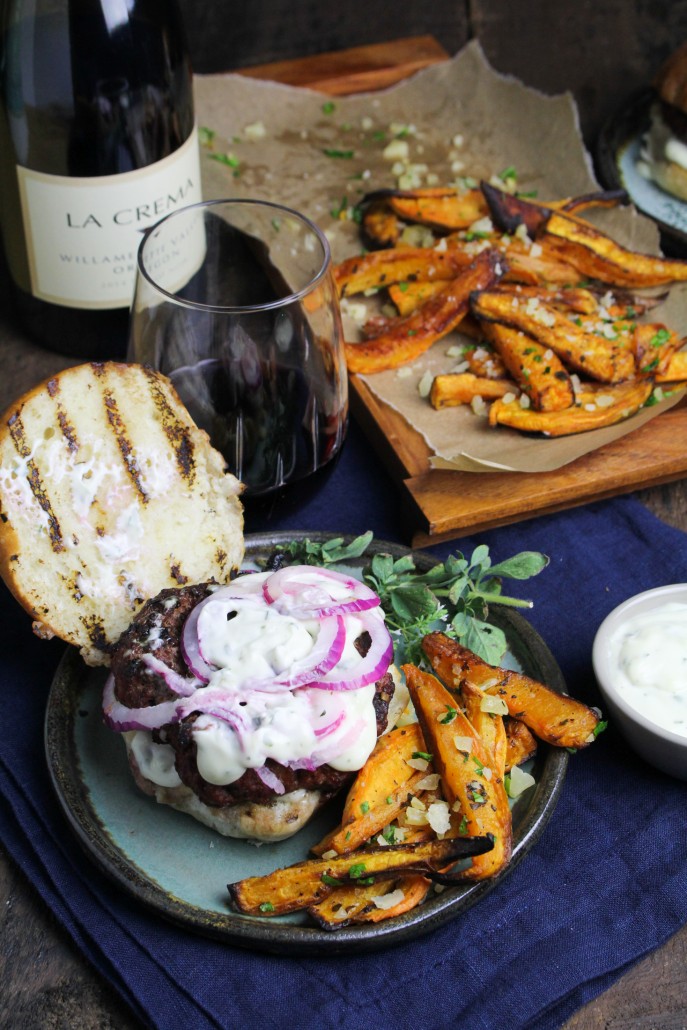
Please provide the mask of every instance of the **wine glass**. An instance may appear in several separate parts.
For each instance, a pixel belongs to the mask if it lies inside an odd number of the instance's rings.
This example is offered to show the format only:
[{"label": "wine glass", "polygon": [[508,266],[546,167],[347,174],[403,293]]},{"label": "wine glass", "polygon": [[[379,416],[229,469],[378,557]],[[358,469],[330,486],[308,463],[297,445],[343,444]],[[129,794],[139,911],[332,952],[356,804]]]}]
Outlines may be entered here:
[{"label": "wine glass", "polygon": [[247,507],[254,501],[282,499],[331,469],[345,439],[348,415],[348,391],[341,322],[328,242],[318,227],[300,213],[267,201],[234,199],[204,202],[173,211],[145,233],[139,249],[137,276],[131,320],[128,360],[150,365],[169,377],[197,425],[206,431],[230,469],[244,484]]}]

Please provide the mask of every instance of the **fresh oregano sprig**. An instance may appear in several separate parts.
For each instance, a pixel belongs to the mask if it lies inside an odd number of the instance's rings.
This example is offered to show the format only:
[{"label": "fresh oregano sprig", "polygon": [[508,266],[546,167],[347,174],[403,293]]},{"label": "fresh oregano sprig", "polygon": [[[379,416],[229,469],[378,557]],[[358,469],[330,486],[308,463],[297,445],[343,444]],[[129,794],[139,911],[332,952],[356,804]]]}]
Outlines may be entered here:
[{"label": "fresh oregano sprig", "polygon": [[[396,559],[388,553],[375,553],[362,573],[364,580],[379,596],[389,630],[397,635],[397,662],[423,663],[421,640],[429,632],[438,628],[470,649],[491,664],[498,665],[507,650],[507,641],[502,630],[488,621],[490,604],[522,608],[531,608],[532,602],[502,594],[502,579],[526,580],[542,571],[550,559],[538,552],[526,551],[493,565],[487,545],[478,545],[469,558],[459,551],[425,571],[418,570],[411,553]],[[342,536],[323,543],[306,539],[278,547],[294,563],[329,565],[362,557],[372,540],[372,533],[368,532],[345,545]]]}]

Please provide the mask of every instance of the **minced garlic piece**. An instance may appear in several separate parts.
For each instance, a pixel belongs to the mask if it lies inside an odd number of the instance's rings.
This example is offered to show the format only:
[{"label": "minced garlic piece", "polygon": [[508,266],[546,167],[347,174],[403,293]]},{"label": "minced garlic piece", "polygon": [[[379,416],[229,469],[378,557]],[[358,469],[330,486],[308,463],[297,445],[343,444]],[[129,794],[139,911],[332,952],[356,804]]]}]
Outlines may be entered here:
[{"label": "minced garlic piece", "polygon": [[267,134],[265,126],[262,121],[258,121],[245,126],[243,132],[246,138],[250,140],[259,140],[265,138]]},{"label": "minced garlic piece", "polygon": [[402,889],[398,888],[384,895],[374,896],[372,899],[373,904],[379,909],[384,910],[390,909],[400,904],[404,899],[405,895]]}]

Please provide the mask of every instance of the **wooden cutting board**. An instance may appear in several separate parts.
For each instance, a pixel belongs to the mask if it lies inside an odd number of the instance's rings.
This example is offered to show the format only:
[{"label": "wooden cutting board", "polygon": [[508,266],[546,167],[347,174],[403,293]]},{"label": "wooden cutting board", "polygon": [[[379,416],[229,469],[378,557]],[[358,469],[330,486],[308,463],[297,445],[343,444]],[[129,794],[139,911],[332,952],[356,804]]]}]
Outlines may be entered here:
[{"label": "wooden cutting board", "polygon": [[[637,490],[687,477],[687,400],[624,437],[551,473],[468,473],[430,469],[431,454],[423,438],[406,423],[402,416],[376,398],[359,377],[351,376],[351,409],[399,487],[408,535],[415,547],[427,545]],[[316,56],[295,62],[282,62],[241,70],[244,75],[313,88],[335,96],[388,87],[422,68],[449,58],[447,53],[432,37],[422,36]]]}]

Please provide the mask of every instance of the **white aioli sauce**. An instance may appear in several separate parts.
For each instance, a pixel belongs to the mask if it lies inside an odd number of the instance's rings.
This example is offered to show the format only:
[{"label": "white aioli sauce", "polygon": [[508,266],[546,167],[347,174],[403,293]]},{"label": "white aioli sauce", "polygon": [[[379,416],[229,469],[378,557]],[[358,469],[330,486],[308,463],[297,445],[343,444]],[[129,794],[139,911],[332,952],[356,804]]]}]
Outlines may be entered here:
[{"label": "white aioli sauce", "polygon": [[[192,727],[200,775],[211,784],[224,785],[238,780],[248,768],[261,768],[269,757],[282,765],[311,761],[342,771],[356,771],[364,765],[376,742],[375,684],[349,690],[334,691],[307,686],[266,690],[257,689],[259,683],[306,661],[319,633],[319,621],[294,618],[251,600],[250,588],[266,577],[259,573],[246,577],[246,600],[206,602],[197,623],[203,657],[210,664],[218,667],[205,689],[220,691],[227,720],[210,714],[200,714]],[[165,787],[180,783],[174,769],[172,747],[154,743],[149,732],[136,732],[134,753],[142,775]],[[346,644],[336,669],[343,673],[359,658],[353,643],[364,627],[356,614],[345,614]],[[157,640],[149,640],[154,652]]]},{"label": "white aioli sauce", "polygon": [[616,631],[610,642],[610,660],[618,675],[621,692],[628,703],[639,713],[654,723],[677,734],[687,737],[687,604],[671,602],[651,610],[636,615]]}]

